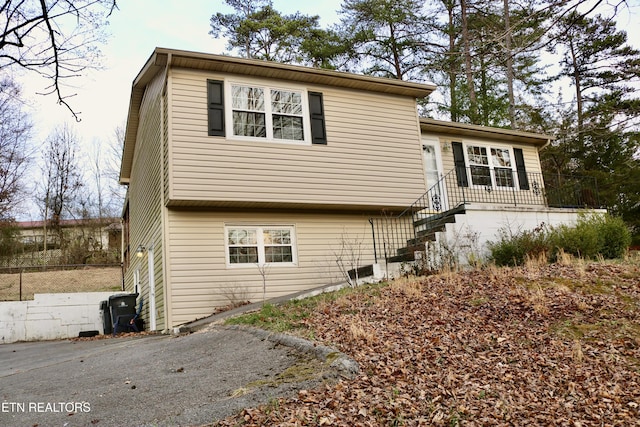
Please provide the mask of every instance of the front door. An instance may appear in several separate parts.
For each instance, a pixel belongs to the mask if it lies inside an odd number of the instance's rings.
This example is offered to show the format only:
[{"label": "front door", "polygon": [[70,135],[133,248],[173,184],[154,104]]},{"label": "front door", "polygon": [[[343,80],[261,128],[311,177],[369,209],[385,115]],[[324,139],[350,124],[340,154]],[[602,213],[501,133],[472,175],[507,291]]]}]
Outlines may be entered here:
[{"label": "front door", "polygon": [[426,183],[428,191],[429,207],[430,213],[441,212],[445,205],[445,197],[444,186],[440,180],[442,176],[441,159],[439,149],[439,141],[436,139],[422,138],[422,148]]}]

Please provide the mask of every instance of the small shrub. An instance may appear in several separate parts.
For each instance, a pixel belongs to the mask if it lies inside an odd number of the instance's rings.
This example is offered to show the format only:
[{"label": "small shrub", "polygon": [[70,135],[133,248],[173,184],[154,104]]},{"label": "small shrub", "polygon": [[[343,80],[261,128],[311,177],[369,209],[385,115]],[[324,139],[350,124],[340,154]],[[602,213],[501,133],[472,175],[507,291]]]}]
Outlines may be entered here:
[{"label": "small shrub", "polygon": [[599,253],[606,259],[620,258],[624,256],[630,246],[632,239],[631,233],[622,218],[606,215],[597,224],[599,232],[600,249]]},{"label": "small shrub", "polygon": [[59,261],[62,264],[86,264],[90,256],[89,246],[87,242],[83,240],[74,240],[65,247],[63,248],[62,255]]},{"label": "small shrub", "polygon": [[489,247],[491,254],[490,258],[497,266],[508,266],[523,265],[528,258],[544,258],[550,249],[547,229],[544,223],[532,230],[522,231],[515,234],[506,229],[501,230],[499,234],[500,240],[496,242],[489,242]]},{"label": "small shrub", "polygon": [[575,226],[561,225],[548,230],[543,224],[531,231],[522,231],[514,234],[506,230],[501,230],[499,235],[500,239],[496,242],[490,242],[491,260],[498,266],[507,266],[523,265],[529,259],[541,259],[550,253],[550,260],[554,262],[564,261],[568,258],[574,257],[586,259],[611,259],[624,257],[631,242],[631,233],[621,218],[608,215],[593,214],[580,216]]},{"label": "small shrub", "polygon": [[576,257],[588,258],[592,258],[596,256],[598,252],[598,235],[596,229],[587,224],[579,222],[576,226],[572,226],[562,225],[555,227],[551,235],[554,257],[561,250],[565,253],[570,254]]},{"label": "small shrub", "polygon": [[569,227],[565,225],[553,229],[553,243],[556,253],[561,249],[565,252],[586,259],[596,259],[600,257],[607,259],[619,258],[624,256],[631,242],[630,232],[622,219],[608,214],[603,215],[594,214],[590,215],[581,215],[575,227]]}]

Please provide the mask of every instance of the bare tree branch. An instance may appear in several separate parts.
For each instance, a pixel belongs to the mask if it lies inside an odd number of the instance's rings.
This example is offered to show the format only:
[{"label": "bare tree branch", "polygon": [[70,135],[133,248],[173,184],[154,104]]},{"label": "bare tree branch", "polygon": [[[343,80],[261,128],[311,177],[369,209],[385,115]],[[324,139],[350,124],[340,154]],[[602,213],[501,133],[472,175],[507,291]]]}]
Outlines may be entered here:
[{"label": "bare tree branch", "polygon": [[11,80],[0,80],[0,219],[5,220],[14,216],[20,201],[25,191],[22,179],[29,161],[30,150],[28,141],[31,135],[32,124],[22,110],[19,98],[19,88]]},{"label": "bare tree branch", "polygon": [[0,5],[0,69],[17,67],[34,72],[51,81],[41,94],[46,95],[55,94],[59,103],[70,111],[75,120],[80,121],[79,112],[75,111],[67,100],[75,94],[69,94],[64,86],[64,81],[81,75],[87,68],[96,67],[98,52],[96,46],[106,38],[102,30],[107,18],[117,9],[116,0],[4,0]]}]

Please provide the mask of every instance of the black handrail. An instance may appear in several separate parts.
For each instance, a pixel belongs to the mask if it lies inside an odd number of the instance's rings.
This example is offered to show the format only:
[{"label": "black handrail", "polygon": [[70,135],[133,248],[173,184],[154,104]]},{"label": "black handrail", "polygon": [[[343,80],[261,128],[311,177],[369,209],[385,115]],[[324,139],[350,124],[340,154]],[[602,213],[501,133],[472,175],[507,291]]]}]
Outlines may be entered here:
[{"label": "black handrail", "polygon": [[[375,259],[395,260],[403,258],[406,254],[424,247],[424,242],[433,237],[433,233],[442,229],[449,216],[464,211],[464,206],[470,203],[477,203],[510,206],[532,206],[570,208],[601,208],[598,197],[597,184],[594,177],[586,177],[552,174],[515,172],[509,169],[491,169],[477,167],[466,167],[467,180],[459,180],[457,174],[460,170],[453,169],[444,175],[422,195],[401,213],[396,215],[388,215],[383,212],[379,217],[370,218],[374,243]],[[468,184],[463,186],[459,183]]]}]

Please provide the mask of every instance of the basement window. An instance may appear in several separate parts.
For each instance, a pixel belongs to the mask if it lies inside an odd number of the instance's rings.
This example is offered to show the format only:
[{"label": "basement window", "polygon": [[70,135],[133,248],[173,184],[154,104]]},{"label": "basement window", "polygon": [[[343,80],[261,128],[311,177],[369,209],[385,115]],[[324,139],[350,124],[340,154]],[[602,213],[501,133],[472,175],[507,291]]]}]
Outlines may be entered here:
[{"label": "basement window", "polygon": [[295,265],[295,229],[291,226],[226,226],[226,244],[227,262],[229,266],[258,265],[268,264],[287,265]]}]

